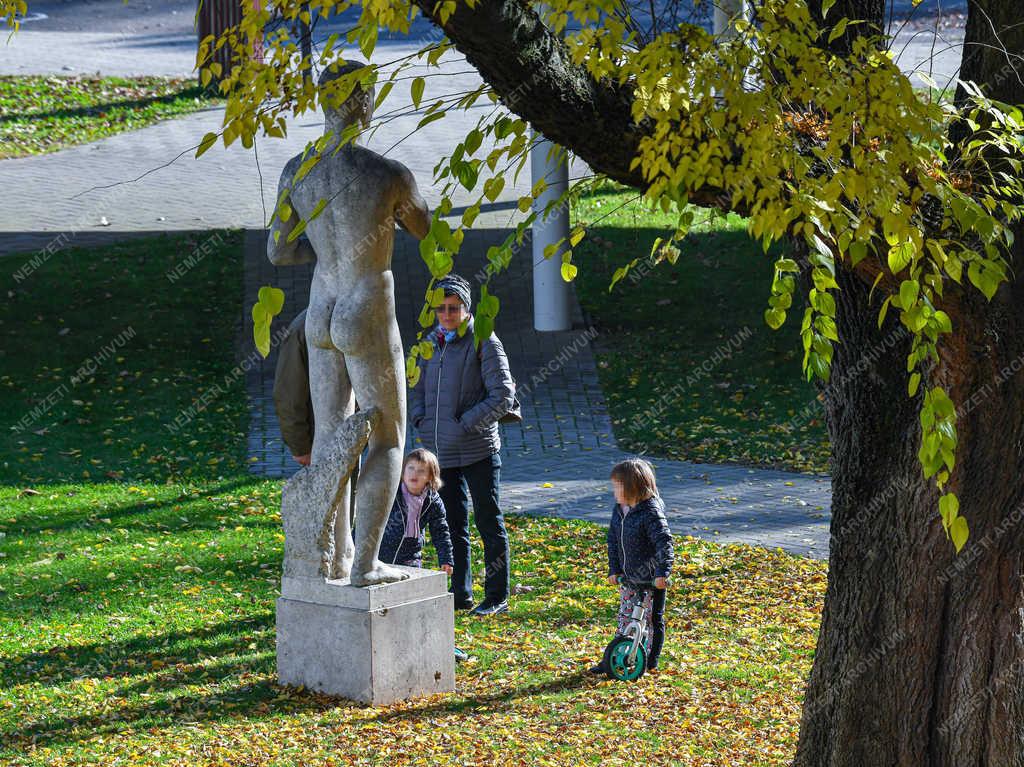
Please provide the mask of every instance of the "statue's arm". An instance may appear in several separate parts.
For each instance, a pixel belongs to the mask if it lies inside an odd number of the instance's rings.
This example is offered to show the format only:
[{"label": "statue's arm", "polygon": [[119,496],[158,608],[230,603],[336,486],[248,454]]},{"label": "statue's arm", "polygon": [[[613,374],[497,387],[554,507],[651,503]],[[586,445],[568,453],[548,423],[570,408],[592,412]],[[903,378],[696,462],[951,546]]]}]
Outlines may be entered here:
[{"label": "statue's arm", "polygon": [[428,206],[419,192],[414,176],[408,168],[401,166],[398,178],[398,196],[395,213],[396,220],[399,225],[419,240],[423,240],[430,230],[431,215]]},{"label": "statue's arm", "polygon": [[[297,212],[293,209],[288,221],[282,221],[280,216],[275,215],[272,222],[267,244],[268,259],[276,266],[298,265],[315,262],[316,255],[306,235],[301,235],[292,241],[288,241],[289,236],[300,220]],[[281,177],[278,194],[279,201],[283,197],[285,203],[291,208],[290,192],[292,175],[287,165]]]}]

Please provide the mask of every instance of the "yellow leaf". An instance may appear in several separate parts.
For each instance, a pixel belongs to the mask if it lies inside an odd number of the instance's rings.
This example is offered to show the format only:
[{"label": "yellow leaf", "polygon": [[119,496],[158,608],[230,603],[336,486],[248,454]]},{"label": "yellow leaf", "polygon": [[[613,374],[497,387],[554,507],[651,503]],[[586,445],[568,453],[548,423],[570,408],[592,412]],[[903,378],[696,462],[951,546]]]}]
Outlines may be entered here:
[{"label": "yellow leaf", "polygon": [[950,534],[956,550],[958,554],[965,544],[969,536],[969,529],[966,519],[962,516],[957,516],[950,526]]},{"label": "yellow leaf", "polygon": [[209,131],[203,138],[198,146],[195,157],[198,158],[208,150],[217,140],[217,134]]}]

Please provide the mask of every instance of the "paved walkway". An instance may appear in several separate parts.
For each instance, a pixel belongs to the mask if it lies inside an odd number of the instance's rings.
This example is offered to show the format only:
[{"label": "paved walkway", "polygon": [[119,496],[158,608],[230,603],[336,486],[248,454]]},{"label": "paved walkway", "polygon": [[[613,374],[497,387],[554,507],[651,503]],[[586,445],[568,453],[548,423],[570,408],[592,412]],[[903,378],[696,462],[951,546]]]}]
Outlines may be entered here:
[{"label": "paved walkway", "polygon": [[[515,259],[510,270],[492,283],[502,301],[497,330],[508,352],[513,373],[519,385],[524,417],[524,424],[502,425],[502,504],[508,511],[608,522],[612,501],[608,471],[626,455],[616,447],[606,403],[599,384],[592,350],[602,338],[584,319],[577,304],[572,331],[542,334],[532,329],[530,256]],[[829,478],[742,467],[653,459],[673,532],[715,540],[782,548],[793,553],[823,558],[828,554],[830,487]],[[271,398],[276,351],[249,372],[248,384],[253,408],[248,444],[254,472],[274,477],[290,476],[298,468],[281,442]],[[265,257],[265,238],[257,231],[248,235],[245,262],[245,306],[254,302],[260,285],[273,284],[286,290],[286,305],[273,330],[283,326],[308,303],[309,267],[274,268]],[[399,232],[393,264],[399,320],[406,348],[411,342],[428,277],[413,239]],[[504,229],[486,229],[469,232],[456,269],[469,279],[482,267],[487,246],[504,238]],[[407,446],[416,444],[410,429]]]},{"label": "paved walkway", "polygon": [[[227,149],[218,144],[196,160],[193,150],[205,133],[221,128],[223,109],[217,108],[48,155],[0,161],[0,188],[19,190],[0,206],[0,255],[42,249],[59,234],[74,232],[63,245],[86,244],[95,233],[176,231],[221,228],[261,228],[274,208],[280,172],[286,161],[323,133],[322,116],[307,113],[290,124],[288,139],[257,141],[255,153],[237,144]],[[443,186],[432,184],[433,170],[443,147],[454,147],[493,106],[484,100],[472,109],[451,114],[408,136],[422,115],[412,109],[408,90],[419,68],[413,67],[404,72],[387,104],[379,109],[380,125],[365,142],[368,147],[400,159],[412,170],[430,207],[439,203]],[[479,219],[480,225],[509,225],[521,217],[513,202],[532,188],[528,166],[514,182],[511,173],[500,198]],[[431,81],[427,96],[469,92],[482,82],[461,56],[450,54],[442,62],[444,76]],[[419,49],[407,43],[384,48],[379,57],[399,57]],[[474,201],[477,197],[460,188],[452,197],[457,209]],[[573,178],[587,174],[586,167],[578,162],[569,170]]]}]

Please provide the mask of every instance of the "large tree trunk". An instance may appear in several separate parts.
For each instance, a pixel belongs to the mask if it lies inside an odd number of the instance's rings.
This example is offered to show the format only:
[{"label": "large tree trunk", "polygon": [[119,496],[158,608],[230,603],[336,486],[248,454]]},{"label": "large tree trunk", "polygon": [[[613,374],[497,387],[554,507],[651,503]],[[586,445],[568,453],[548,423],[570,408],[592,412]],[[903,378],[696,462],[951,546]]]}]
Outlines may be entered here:
[{"label": "large tree trunk", "polygon": [[826,400],[833,461],[832,535],[827,592],[815,660],[807,688],[796,764],[800,767],[965,766],[1013,767],[1024,763],[1024,607],[1021,555],[1024,550],[1024,375],[1016,375],[1024,366],[1024,286],[1019,281],[999,291],[991,307],[972,299],[957,320],[965,340],[946,350],[929,380],[946,385],[960,407],[958,465],[952,483],[971,528],[970,540],[958,556],[945,536],[937,510],[937,491],[922,475],[916,452],[920,443],[919,398],[907,398],[905,363],[909,340],[892,319],[879,331],[876,324],[878,298],[869,306],[867,285],[845,276],[838,298],[840,337]]},{"label": "large tree trunk", "polygon": [[[1024,448],[1024,357],[1024,283],[1004,285],[990,305],[972,288],[945,308],[952,318],[957,339],[942,347],[942,359],[921,386],[942,384],[960,406],[958,465],[950,484],[971,527],[970,540],[958,556],[942,530],[933,482],[923,479],[917,456],[920,441],[919,400],[906,397],[908,338],[891,319],[879,332],[876,322],[879,298],[872,304],[863,277],[841,272],[837,319],[842,343],[837,347],[826,410],[833,447],[833,535],[827,593],[815,661],[808,683],[796,767],[964,767],[1016,767],[1024,764]],[[569,62],[562,47],[523,0],[480,0],[473,7],[460,3],[443,29],[509,107],[550,138],[576,152],[595,169],[632,186],[644,184],[629,167],[640,136],[629,115],[629,93],[607,82],[596,82]],[[1024,101],[1024,77],[1010,67],[1024,51],[1024,26],[1012,15],[1020,3],[1003,0],[970,0],[967,47],[964,76],[986,84],[991,96],[1014,102]],[[884,0],[839,0],[827,16],[832,25],[843,16],[868,21],[832,42],[834,52],[848,51],[852,35],[883,27]],[[1024,271],[1024,234],[1021,230],[1014,260],[1015,272]],[[435,8],[432,0],[414,0],[429,17]],[[711,193],[705,204],[720,206],[722,198]],[[810,0],[819,19],[823,0]]]},{"label": "large tree trunk", "polygon": [[[838,298],[838,323],[843,344],[837,349],[826,407],[832,447],[832,538],[827,592],[815,660],[807,688],[795,767],[871,767],[887,765],[922,767],[1013,767],[1024,764],[1024,379],[1024,289],[1020,279],[1002,288],[990,304],[971,288],[950,307],[956,338],[943,346],[940,361],[921,386],[942,384],[958,404],[959,454],[951,485],[971,529],[970,539],[958,556],[944,534],[937,510],[937,490],[923,477],[917,456],[921,431],[917,415],[921,397],[907,399],[905,358],[910,344],[891,317],[880,332],[875,322],[879,301],[868,302],[868,287],[853,276],[844,276]],[[1024,97],[1021,82],[1007,65],[1024,50],[1024,34],[1007,30],[1011,3],[971,3],[964,77],[978,81],[992,97],[1018,102]],[[1023,230],[1013,260],[1017,274],[1024,266]],[[992,48],[995,29],[1011,55]]]}]

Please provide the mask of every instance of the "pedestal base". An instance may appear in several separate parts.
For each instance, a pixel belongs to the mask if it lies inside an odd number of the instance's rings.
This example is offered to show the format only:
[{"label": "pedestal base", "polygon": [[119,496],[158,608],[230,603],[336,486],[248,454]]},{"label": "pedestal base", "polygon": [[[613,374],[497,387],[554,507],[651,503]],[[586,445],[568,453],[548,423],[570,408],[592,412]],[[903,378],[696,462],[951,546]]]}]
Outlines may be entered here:
[{"label": "pedestal base", "polygon": [[371,704],[384,705],[409,698],[454,691],[454,604],[444,573],[416,568],[401,568],[410,573],[410,580],[362,588],[350,586],[348,581],[325,581],[320,578],[282,577],[282,595],[277,601],[277,662],[279,682]]}]

